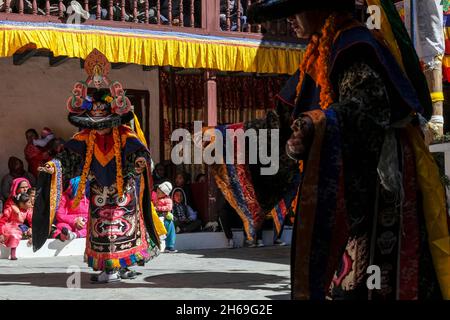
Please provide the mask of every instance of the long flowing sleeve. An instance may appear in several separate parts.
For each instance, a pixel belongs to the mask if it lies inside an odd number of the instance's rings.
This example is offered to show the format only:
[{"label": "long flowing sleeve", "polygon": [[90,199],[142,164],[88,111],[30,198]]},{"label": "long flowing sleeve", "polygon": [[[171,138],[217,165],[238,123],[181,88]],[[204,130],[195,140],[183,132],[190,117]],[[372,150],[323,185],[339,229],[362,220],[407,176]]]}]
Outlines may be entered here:
[{"label": "long flowing sleeve", "polygon": [[47,239],[51,231],[51,227],[56,215],[56,211],[59,206],[63,192],[67,186],[71,178],[80,175],[81,171],[82,159],[80,155],[69,150],[65,149],[62,153],[58,154],[56,158],[46,163],[54,169],[54,173],[52,174],[41,172],[38,177],[36,197],[32,223],[34,227],[33,234],[33,250],[36,251],[40,249]]},{"label": "long flowing sleeve", "polygon": [[[363,226],[371,218],[366,215],[373,208],[374,200],[374,187],[377,182],[377,169],[386,132],[390,125],[392,116],[388,90],[381,76],[374,68],[363,62],[355,62],[340,75],[338,83],[339,87],[339,101],[330,107],[337,115],[342,144],[342,155],[345,168],[353,168],[345,171],[345,193],[351,201],[346,201],[347,211],[350,221],[350,227],[356,229]],[[354,155],[365,155],[360,157]]]}]

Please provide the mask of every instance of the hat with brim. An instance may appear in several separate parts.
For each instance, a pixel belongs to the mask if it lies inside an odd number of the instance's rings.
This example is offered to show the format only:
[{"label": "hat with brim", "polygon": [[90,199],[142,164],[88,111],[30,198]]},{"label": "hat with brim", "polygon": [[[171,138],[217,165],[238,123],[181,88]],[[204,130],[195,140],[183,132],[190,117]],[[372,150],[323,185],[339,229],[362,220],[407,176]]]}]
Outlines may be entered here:
[{"label": "hat with brim", "polygon": [[248,8],[247,15],[248,19],[251,24],[287,18],[303,11],[314,10],[352,11],[355,9],[355,0],[262,0],[253,4]]},{"label": "hat with brim", "polygon": [[102,117],[94,117],[90,116],[88,112],[81,114],[70,113],[68,117],[69,122],[74,126],[81,129],[85,129],[100,130],[117,127],[121,125],[127,124],[134,119],[134,115],[131,111],[123,115],[113,114]]}]

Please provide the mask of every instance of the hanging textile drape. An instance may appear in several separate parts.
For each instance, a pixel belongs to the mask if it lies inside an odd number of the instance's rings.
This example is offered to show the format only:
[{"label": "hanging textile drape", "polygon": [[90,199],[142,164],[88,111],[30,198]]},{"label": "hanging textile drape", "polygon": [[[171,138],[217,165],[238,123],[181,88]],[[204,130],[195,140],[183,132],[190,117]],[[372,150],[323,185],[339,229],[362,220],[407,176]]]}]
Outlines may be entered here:
[{"label": "hanging textile drape", "polygon": [[284,76],[275,76],[271,77],[267,76],[262,77],[252,76],[218,76],[217,81],[218,105],[218,124],[224,124],[244,122],[251,120],[262,118],[265,116],[266,111],[273,108],[275,95],[278,94],[286,80]]},{"label": "hanging textile drape", "polygon": [[[274,105],[274,97],[281,89],[286,80],[285,76],[266,76],[262,77],[254,76],[217,76],[217,82],[218,124],[235,123],[242,122],[264,117],[267,110],[272,109]],[[164,160],[170,160],[171,148],[170,135],[176,128],[184,128],[193,133],[194,121],[202,121],[204,117],[204,111],[206,102],[205,97],[204,79],[203,75],[187,75],[164,72],[160,72],[160,96],[164,120],[163,129]]]},{"label": "hanging textile drape", "polygon": [[203,114],[205,102],[204,85],[203,75],[183,75],[172,73],[160,72],[160,96],[164,121],[163,126],[163,136],[164,160],[170,160],[171,148],[172,147],[170,139],[171,134],[175,129],[184,128],[193,133],[194,121],[203,121],[204,117]]}]

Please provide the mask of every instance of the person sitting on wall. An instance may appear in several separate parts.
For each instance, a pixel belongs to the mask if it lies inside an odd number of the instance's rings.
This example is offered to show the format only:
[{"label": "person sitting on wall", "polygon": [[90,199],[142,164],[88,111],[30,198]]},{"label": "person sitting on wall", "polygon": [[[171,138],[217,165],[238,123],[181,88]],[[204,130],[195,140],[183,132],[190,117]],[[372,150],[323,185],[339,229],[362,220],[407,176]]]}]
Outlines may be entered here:
[{"label": "person sitting on wall", "polygon": [[188,206],[189,205],[192,208],[196,209],[194,205],[192,193],[188,175],[185,172],[181,171],[176,174],[175,179],[175,187],[177,188],[181,188],[184,192],[184,200]]},{"label": "person sitting on wall", "polygon": [[10,260],[17,260],[16,254],[16,250],[24,234],[31,236],[33,230],[25,225],[24,224],[26,220],[31,227],[32,221],[32,217],[33,211],[30,196],[26,193],[19,193],[14,199],[14,205],[5,210],[1,219],[0,220],[0,244],[12,249],[11,250]]},{"label": "person sitting on wall", "polygon": [[167,232],[165,240],[166,246],[166,251],[170,253],[174,253],[178,251],[175,248],[176,234],[172,211],[173,207],[173,203],[171,197],[170,199],[170,194],[173,188],[170,182],[166,181],[158,185],[156,192],[152,192],[152,201],[155,207],[155,209],[158,215],[163,222]]},{"label": "person sitting on wall", "polygon": [[71,179],[68,187],[61,198],[59,206],[56,212],[56,229],[52,236],[54,238],[61,240],[61,241],[72,240],[76,238],[85,238],[87,233],[87,226],[89,207],[89,199],[84,195],[77,207],[73,207],[74,200],[77,193],[80,180],[80,176]]},{"label": "person sitting on wall", "polygon": [[186,233],[200,231],[202,223],[197,217],[197,213],[187,204],[185,194],[182,188],[176,187],[172,193],[173,207],[172,211],[177,234],[178,233]]},{"label": "person sitting on wall", "polygon": [[10,207],[14,205],[14,199],[21,193],[27,193],[30,188],[32,187],[30,183],[26,178],[21,177],[13,180],[10,189],[10,193],[8,197],[4,203],[2,212],[4,212]]}]

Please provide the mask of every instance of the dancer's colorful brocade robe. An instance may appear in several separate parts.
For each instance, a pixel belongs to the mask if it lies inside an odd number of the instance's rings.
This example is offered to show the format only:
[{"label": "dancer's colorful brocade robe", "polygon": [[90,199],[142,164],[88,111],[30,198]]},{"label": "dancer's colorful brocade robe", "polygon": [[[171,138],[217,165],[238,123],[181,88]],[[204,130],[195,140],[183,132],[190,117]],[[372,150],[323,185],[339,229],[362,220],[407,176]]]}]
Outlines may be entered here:
[{"label": "dancer's colorful brocade robe", "polygon": [[[120,147],[123,183],[123,195],[119,197],[117,179],[117,161],[115,155],[114,141],[113,134],[100,135],[96,131],[89,173],[85,184],[86,194],[90,201],[89,218],[87,232],[85,256],[85,262],[95,270],[112,270],[144,263],[148,261],[158,253],[158,240],[151,217],[151,203],[143,201],[150,188],[150,184],[145,174],[138,174],[135,169],[136,159],[143,158],[150,164],[150,155],[148,149],[140,141],[134,132],[127,126],[118,127],[120,139]],[[56,195],[64,190],[57,185],[64,186],[70,178],[81,175],[85,161],[88,157],[91,130],[85,129],[77,134],[65,144],[65,150],[51,162],[56,170],[56,177],[60,176],[61,184],[52,183],[52,188]],[[53,212],[50,208],[50,220]]]}]

